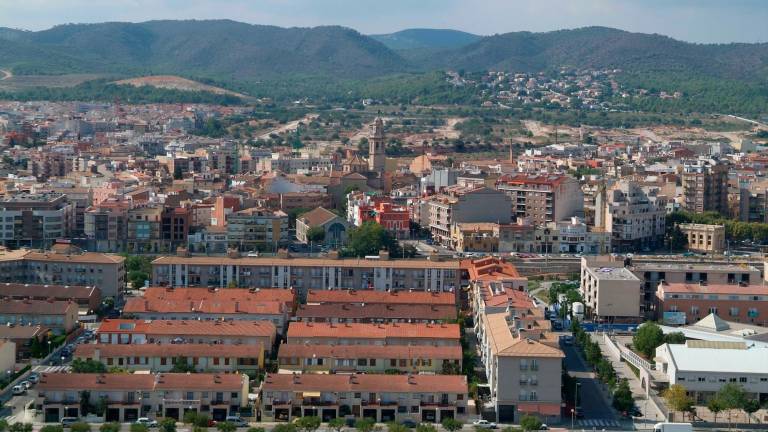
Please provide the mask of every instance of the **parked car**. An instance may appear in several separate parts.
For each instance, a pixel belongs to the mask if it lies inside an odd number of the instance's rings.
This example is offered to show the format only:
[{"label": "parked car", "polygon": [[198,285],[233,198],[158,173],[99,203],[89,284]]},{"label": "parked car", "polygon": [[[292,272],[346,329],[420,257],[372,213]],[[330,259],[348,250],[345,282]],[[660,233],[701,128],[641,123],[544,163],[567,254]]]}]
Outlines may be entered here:
[{"label": "parked car", "polygon": [[238,416],[227,416],[225,421],[229,423],[231,423],[238,427],[247,427],[249,426],[248,422],[247,422]]},{"label": "parked car", "polygon": [[144,417],[139,417],[135,422],[135,424],[138,424],[146,426],[150,428],[153,428],[158,426],[158,425],[157,421],[149,419],[150,418]]},{"label": "parked car", "polygon": [[22,395],[26,393],[26,389],[24,386],[20,385],[15,385],[12,389],[12,394],[15,396]]},{"label": "parked car", "polygon": [[484,419],[481,419],[473,422],[473,426],[476,428],[483,429],[496,429],[497,427],[496,423],[490,422]]},{"label": "parked car", "polygon": [[539,430],[549,430],[549,429],[548,425],[544,424],[540,424],[542,425],[539,428]]},{"label": "parked car", "polygon": [[411,419],[405,419],[400,422],[401,425],[406,427],[409,428],[416,428],[418,425],[418,423]]},{"label": "parked car", "polygon": [[29,381],[27,380],[23,380],[25,381],[22,381],[18,384],[25,388],[25,390],[26,390],[31,388],[33,384]]},{"label": "parked car", "polygon": [[60,422],[62,426],[66,428],[69,427],[74,424],[80,422],[80,419],[77,417],[63,417]]},{"label": "parked car", "polygon": [[30,382],[35,384],[39,382],[40,381],[40,377],[39,374],[35,373],[31,373],[28,377],[28,379]]}]

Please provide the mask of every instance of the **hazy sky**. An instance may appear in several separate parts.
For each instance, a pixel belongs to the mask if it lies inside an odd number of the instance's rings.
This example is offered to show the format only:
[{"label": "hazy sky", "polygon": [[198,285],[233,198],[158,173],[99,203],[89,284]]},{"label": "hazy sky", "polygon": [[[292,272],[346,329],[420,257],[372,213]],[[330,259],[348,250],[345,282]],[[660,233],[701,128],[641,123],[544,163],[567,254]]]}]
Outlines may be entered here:
[{"label": "hazy sky", "polygon": [[768,0],[375,0],[0,0],[0,26],[37,30],[64,23],[116,21],[142,21],[154,19],[202,19],[225,18],[252,23],[285,26],[310,26],[336,24],[352,27],[366,34],[390,32],[412,27],[453,28],[485,35],[519,30],[542,31],[597,25],[614,27],[632,31],[664,34],[679,39],[696,42],[768,42]]}]

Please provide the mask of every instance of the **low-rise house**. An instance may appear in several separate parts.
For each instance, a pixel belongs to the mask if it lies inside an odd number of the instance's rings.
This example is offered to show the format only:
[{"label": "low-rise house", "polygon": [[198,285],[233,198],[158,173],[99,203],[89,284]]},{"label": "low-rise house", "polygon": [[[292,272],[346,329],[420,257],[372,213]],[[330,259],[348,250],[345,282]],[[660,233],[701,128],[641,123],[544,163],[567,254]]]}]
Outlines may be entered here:
[{"label": "low-rise house", "polygon": [[276,337],[276,327],[269,321],[238,321],[156,320],[107,319],[102,321],[97,333],[98,342],[104,344],[124,344],[185,343],[233,345],[241,344],[261,346],[270,353]]},{"label": "low-rise house", "polygon": [[690,396],[694,398],[696,404],[705,404],[725,385],[729,383],[737,384],[743,388],[748,398],[761,401],[768,397],[768,349],[737,341],[703,341],[689,340],[684,344],[663,344],[657,348],[655,358],[658,369],[666,375],[670,384],[679,384],[684,386]]},{"label": "low-rise house", "polygon": [[295,418],[305,416],[318,416],[324,421],[339,417],[371,418],[378,422],[390,422],[408,419],[418,422],[440,422],[445,418],[465,419],[467,414],[468,389],[466,375],[400,375],[366,374],[336,375],[330,374],[268,374],[261,386],[260,399],[263,421],[291,421]]},{"label": "low-rise house", "polygon": [[158,343],[150,344],[101,344],[79,344],[75,350],[74,357],[83,360],[93,360],[101,362],[108,368],[116,367],[132,370],[149,370],[153,372],[170,372],[179,363],[193,367],[198,372],[209,371],[224,372],[247,371],[255,371],[263,368],[264,362],[264,347],[257,345],[231,345],[223,349],[219,344],[162,344]]},{"label": "low-rise house", "polygon": [[725,249],[726,245],[725,226],[721,225],[696,224],[691,223],[689,224],[679,224],[680,229],[687,240],[689,250],[698,252],[709,253],[722,253]]},{"label": "low-rise house", "polygon": [[16,346],[15,342],[7,339],[0,339],[0,370],[4,373],[15,370],[15,364],[17,359]]},{"label": "low-rise house", "polygon": [[410,345],[455,346],[460,345],[460,333],[458,324],[435,324],[401,323],[380,324],[366,323],[346,323],[342,324],[302,322],[290,322],[287,334],[287,344],[365,345]]},{"label": "low-rise house", "polygon": [[353,372],[376,373],[420,373],[459,374],[462,369],[462,351],[460,346],[413,346],[329,345],[282,344],[278,350],[279,371],[310,373],[342,373]]},{"label": "low-rise house", "polygon": [[0,298],[20,299],[43,300],[72,301],[78,304],[79,308],[91,311],[95,311],[100,307],[101,299],[101,292],[99,288],[94,286],[42,285],[15,283],[2,283],[0,286]]},{"label": "low-rise house", "polygon": [[404,291],[356,290],[309,290],[307,294],[307,305],[320,304],[381,304],[394,305],[398,304],[415,305],[438,305],[443,306],[447,305],[456,306],[456,297],[454,293],[446,292]]},{"label": "low-rise house", "polygon": [[342,323],[387,323],[391,322],[412,323],[445,322],[455,320],[457,316],[456,306],[452,305],[395,304],[345,304],[335,303],[333,304],[310,304],[300,306],[296,312],[296,318],[300,321]]},{"label": "low-rise house", "polygon": [[237,415],[242,407],[248,406],[248,376],[240,374],[217,374],[207,373],[195,374],[193,379],[186,373],[134,374],[109,374],[54,373],[42,374],[36,387],[37,393],[35,404],[38,411],[42,413],[45,422],[58,422],[64,417],[80,417],[86,414],[80,411],[84,398],[94,407],[106,401],[105,420],[109,422],[131,422],[141,417],[166,417],[182,420],[185,413],[191,411],[206,414],[216,420],[225,420],[227,415]]},{"label": "low-rise house", "polygon": [[5,323],[8,325],[31,326],[36,325],[42,325],[57,331],[67,333],[74,329],[78,322],[78,304],[69,301],[41,300],[20,300],[2,299],[0,302],[0,323]]},{"label": "low-rise house", "polygon": [[225,289],[175,288],[152,287],[144,291],[144,297],[135,297],[127,299],[122,315],[147,320],[232,320],[271,321],[275,326],[279,333],[283,333],[295,301],[293,290],[284,289],[245,289],[229,288]]},{"label": "low-rise house", "polygon": [[324,238],[323,243],[334,246],[340,246],[346,241],[347,235],[350,225],[344,218],[322,207],[319,207],[302,215],[296,219],[296,236],[297,240],[303,243],[310,243],[308,233],[310,229],[318,227],[324,230]]},{"label": "low-rise house", "polygon": [[16,357],[17,361],[22,361],[30,357],[30,349],[34,339],[41,343],[52,329],[41,325],[29,326],[4,325],[0,327],[0,339],[7,340],[15,343],[16,347]]}]

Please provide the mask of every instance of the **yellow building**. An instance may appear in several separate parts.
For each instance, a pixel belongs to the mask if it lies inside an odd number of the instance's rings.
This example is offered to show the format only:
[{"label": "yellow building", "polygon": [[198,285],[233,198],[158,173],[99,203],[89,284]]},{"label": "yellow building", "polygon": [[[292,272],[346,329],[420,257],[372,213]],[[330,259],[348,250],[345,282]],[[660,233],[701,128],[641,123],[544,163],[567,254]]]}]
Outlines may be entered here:
[{"label": "yellow building", "polygon": [[688,240],[688,248],[692,251],[710,253],[722,253],[725,249],[725,227],[721,225],[695,224],[680,224],[679,227]]}]

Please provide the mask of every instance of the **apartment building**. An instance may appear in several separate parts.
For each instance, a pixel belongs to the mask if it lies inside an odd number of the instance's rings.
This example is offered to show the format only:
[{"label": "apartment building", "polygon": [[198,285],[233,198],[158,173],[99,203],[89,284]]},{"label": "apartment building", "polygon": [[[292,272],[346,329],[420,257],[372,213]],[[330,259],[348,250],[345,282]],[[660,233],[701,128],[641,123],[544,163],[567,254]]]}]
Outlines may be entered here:
[{"label": "apartment building", "polygon": [[683,165],[683,172],[681,177],[684,197],[682,208],[687,211],[699,213],[707,211],[714,211],[724,215],[728,215],[728,164],[714,159],[700,158],[700,159],[688,162]]},{"label": "apartment building", "polygon": [[376,196],[371,194],[359,192],[351,192],[347,197],[347,219],[353,226],[359,226],[368,221],[374,221],[382,226],[396,238],[408,238],[410,231],[410,213],[407,207],[394,204],[391,198],[384,196]]},{"label": "apartment building", "polygon": [[20,300],[14,300],[5,298],[0,300],[0,322],[9,325],[29,326],[42,325],[54,330],[56,333],[67,333],[74,329],[78,322],[78,305],[70,301],[40,300],[32,300],[28,299]]},{"label": "apartment building", "polygon": [[356,345],[406,345],[419,346],[423,345],[442,346],[460,346],[460,333],[458,324],[390,323],[386,324],[364,323],[345,323],[341,324],[304,322],[290,322],[287,334],[287,344]]},{"label": "apartment building", "polygon": [[303,416],[319,416],[324,422],[339,417],[371,418],[378,422],[394,422],[409,419],[417,422],[440,423],[444,418],[466,419],[468,391],[466,375],[398,375],[364,374],[339,375],[323,374],[267,374],[260,390],[260,405],[263,421],[290,421]]},{"label": "apartment building", "polygon": [[643,293],[641,280],[628,269],[624,267],[622,262],[616,262],[605,260],[589,259],[584,257],[581,264],[581,280],[579,290],[584,300],[588,316],[597,320],[609,319],[617,322],[621,321],[632,322],[640,320],[645,314],[644,304],[641,300]]},{"label": "apartment building", "polygon": [[658,315],[668,322],[676,324],[685,323],[693,323],[710,314],[714,314],[725,317],[730,321],[762,325],[766,325],[768,321],[768,287],[761,285],[733,284],[714,284],[707,282],[701,281],[697,283],[659,283],[656,293]]},{"label": "apartment building", "polygon": [[59,243],[54,245],[50,250],[42,252],[31,251],[27,249],[11,250],[0,250],[0,282],[51,285],[78,286],[98,286],[103,297],[120,297],[125,286],[125,272],[124,260],[123,256],[83,251],[71,245]]},{"label": "apartment building", "polygon": [[251,371],[256,371],[262,369],[264,365],[264,348],[260,345],[231,345],[223,349],[219,344],[197,344],[193,343],[177,344],[106,344],[79,344],[74,353],[74,358],[84,360],[92,360],[100,362],[109,369],[115,367],[136,371],[169,372],[180,362],[192,367],[198,372],[208,371],[225,373]]},{"label": "apartment building", "polygon": [[473,186],[465,187],[457,185],[445,189],[443,193],[428,198],[428,212],[429,226],[433,239],[445,245],[450,245],[452,225],[456,223],[471,223],[484,222],[509,223],[511,219],[511,201],[508,196],[498,191],[489,188]]},{"label": "apartment building", "polygon": [[129,297],[123,309],[123,315],[146,320],[234,320],[269,321],[273,323],[279,333],[283,334],[294,306],[295,296],[291,289],[238,289],[234,288],[218,289],[152,287],[145,290],[143,297]]},{"label": "apartment building", "polygon": [[283,344],[279,346],[278,356],[279,370],[291,373],[347,373],[351,372],[372,373],[385,373],[393,371],[400,373],[414,373],[459,374],[462,369],[462,350],[460,346],[441,346],[353,345]]},{"label": "apartment building", "polygon": [[551,222],[536,228],[534,232],[535,238],[535,246],[532,252],[541,253],[573,253],[596,254],[603,254],[611,252],[612,237],[611,232],[603,230],[594,230],[589,227],[578,217],[573,217],[566,221]]},{"label": "apartment building", "polygon": [[376,259],[293,258],[284,252],[275,257],[242,257],[231,255],[226,257],[178,256],[164,256],[153,261],[153,286],[199,287],[227,287],[231,282],[240,287],[293,288],[299,297],[304,298],[308,289],[324,289],[399,290],[411,289],[421,291],[452,292],[461,286],[461,274],[459,263],[455,261],[389,259],[388,254],[383,253]]},{"label": "apartment building", "polygon": [[657,310],[656,294],[659,283],[664,281],[670,284],[681,283],[688,283],[697,284],[702,281],[713,285],[736,284],[757,284],[761,279],[761,273],[759,269],[753,266],[738,264],[729,264],[719,263],[715,264],[699,263],[638,262],[634,262],[629,268],[635,275],[643,281],[643,300],[647,318],[660,320],[662,317]]},{"label": "apartment building", "polygon": [[687,239],[688,245],[688,249],[692,251],[715,254],[719,254],[724,252],[726,247],[725,232],[725,227],[721,225],[693,224],[679,224],[680,229]]},{"label": "apartment building", "polygon": [[100,307],[101,299],[100,289],[94,286],[41,285],[14,283],[0,283],[0,298],[19,300],[27,299],[41,301],[53,300],[58,301],[70,301],[74,302],[82,309],[89,311],[95,311]]},{"label": "apartment building", "polygon": [[282,211],[277,211],[255,208],[250,208],[232,213],[226,216],[226,230],[229,247],[244,251],[275,251],[280,247],[290,242],[288,220],[288,215]]},{"label": "apartment building", "polygon": [[765,366],[768,362],[768,351],[763,347],[755,346],[746,342],[706,341],[689,340],[684,344],[664,344],[657,348],[655,357],[658,370],[662,371],[667,376],[669,383],[683,385],[696,404],[703,405],[717,393],[725,384],[732,383],[743,388],[748,398],[762,402],[768,398],[768,370]]},{"label": "apartment building", "polygon": [[307,305],[324,304],[346,304],[361,305],[370,304],[399,305],[417,305],[456,306],[456,298],[453,293],[445,292],[401,291],[380,291],[358,290],[310,290],[307,295]]},{"label": "apartment building", "polygon": [[[665,229],[667,199],[664,195],[659,195],[657,190],[646,190],[637,183],[630,181],[620,181],[612,188],[606,192],[601,191],[599,196],[596,200],[596,221],[604,221],[604,231],[612,233],[611,245],[614,251],[630,251],[651,250],[663,245]],[[603,198],[602,193],[608,195]]]},{"label": "apartment building", "polygon": [[141,207],[129,209],[127,216],[127,227],[126,246],[128,251],[137,252],[160,252],[162,249],[162,215],[163,209],[160,207]]},{"label": "apartment building", "polygon": [[241,407],[248,406],[248,375],[204,373],[195,374],[193,379],[186,373],[129,374],[43,373],[36,388],[35,408],[43,414],[44,422],[58,422],[64,417],[80,417],[85,415],[81,410],[81,403],[86,397],[92,406],[97,406],[102,399],[106,399],[105,422],[132,422],[141,417],[164,417],[182,420],[185,412],[192,411],[209,415],[213,419],[222,421],[229,415],[237,415]]},{"label": "apartment building", "polygon": [[490,405],[484,405],[482,415],[500,422],[515,423],[525,414],[533,414],[547,421],[560,420],[560,393],[561,361],[563,355],[558,346],[558,340],[551,332],[551,322],[544,317],[544,311],[526,291],[527,279],[520,277],[513,265],[493,257],[462,263],[469,270],[470,286],[470,304],[481,361],[485,369],[490,391]]},{"label": "apartment building", "polygon": [[97,334],[98,342],[104,344],[155,344],[188,343],[230,345],[241,345],[239,344],[262,346],[266,352],[270,352],[275,341],[276,331],[275,325],[268,321],[212,321],[182,320],[178,321],[164,320],[105,319],[100,324]]},{"label": "apartment building", "polygon": [[86,209],[84,213],[84,232],[88,249],[101,252],[118,252],[123,250],[127,236],[127,227],[128,213],[130,205],[128,201],[111,197],[101,202],[97,205]]},{"label": "apartment building", "polygon": [[535,225],[564,220],[574,216],[583,216],[583,193],[578,181],[570,176],[562,175],[541,175],[518,174],[500,177],[496,184],[497,189],[507,194],[512,199],[512,219],[526,219]]},{"label": "apartment building", "polygon": [[46,248],[53,244],[57,239],[65,239],[70,237],[75,225],[75,205],[69,202],[65,194],[51,193],[30,194],[24,193],[1,198],[0,203],[0,237],[2,245],[10,247],[23,247]]}]

